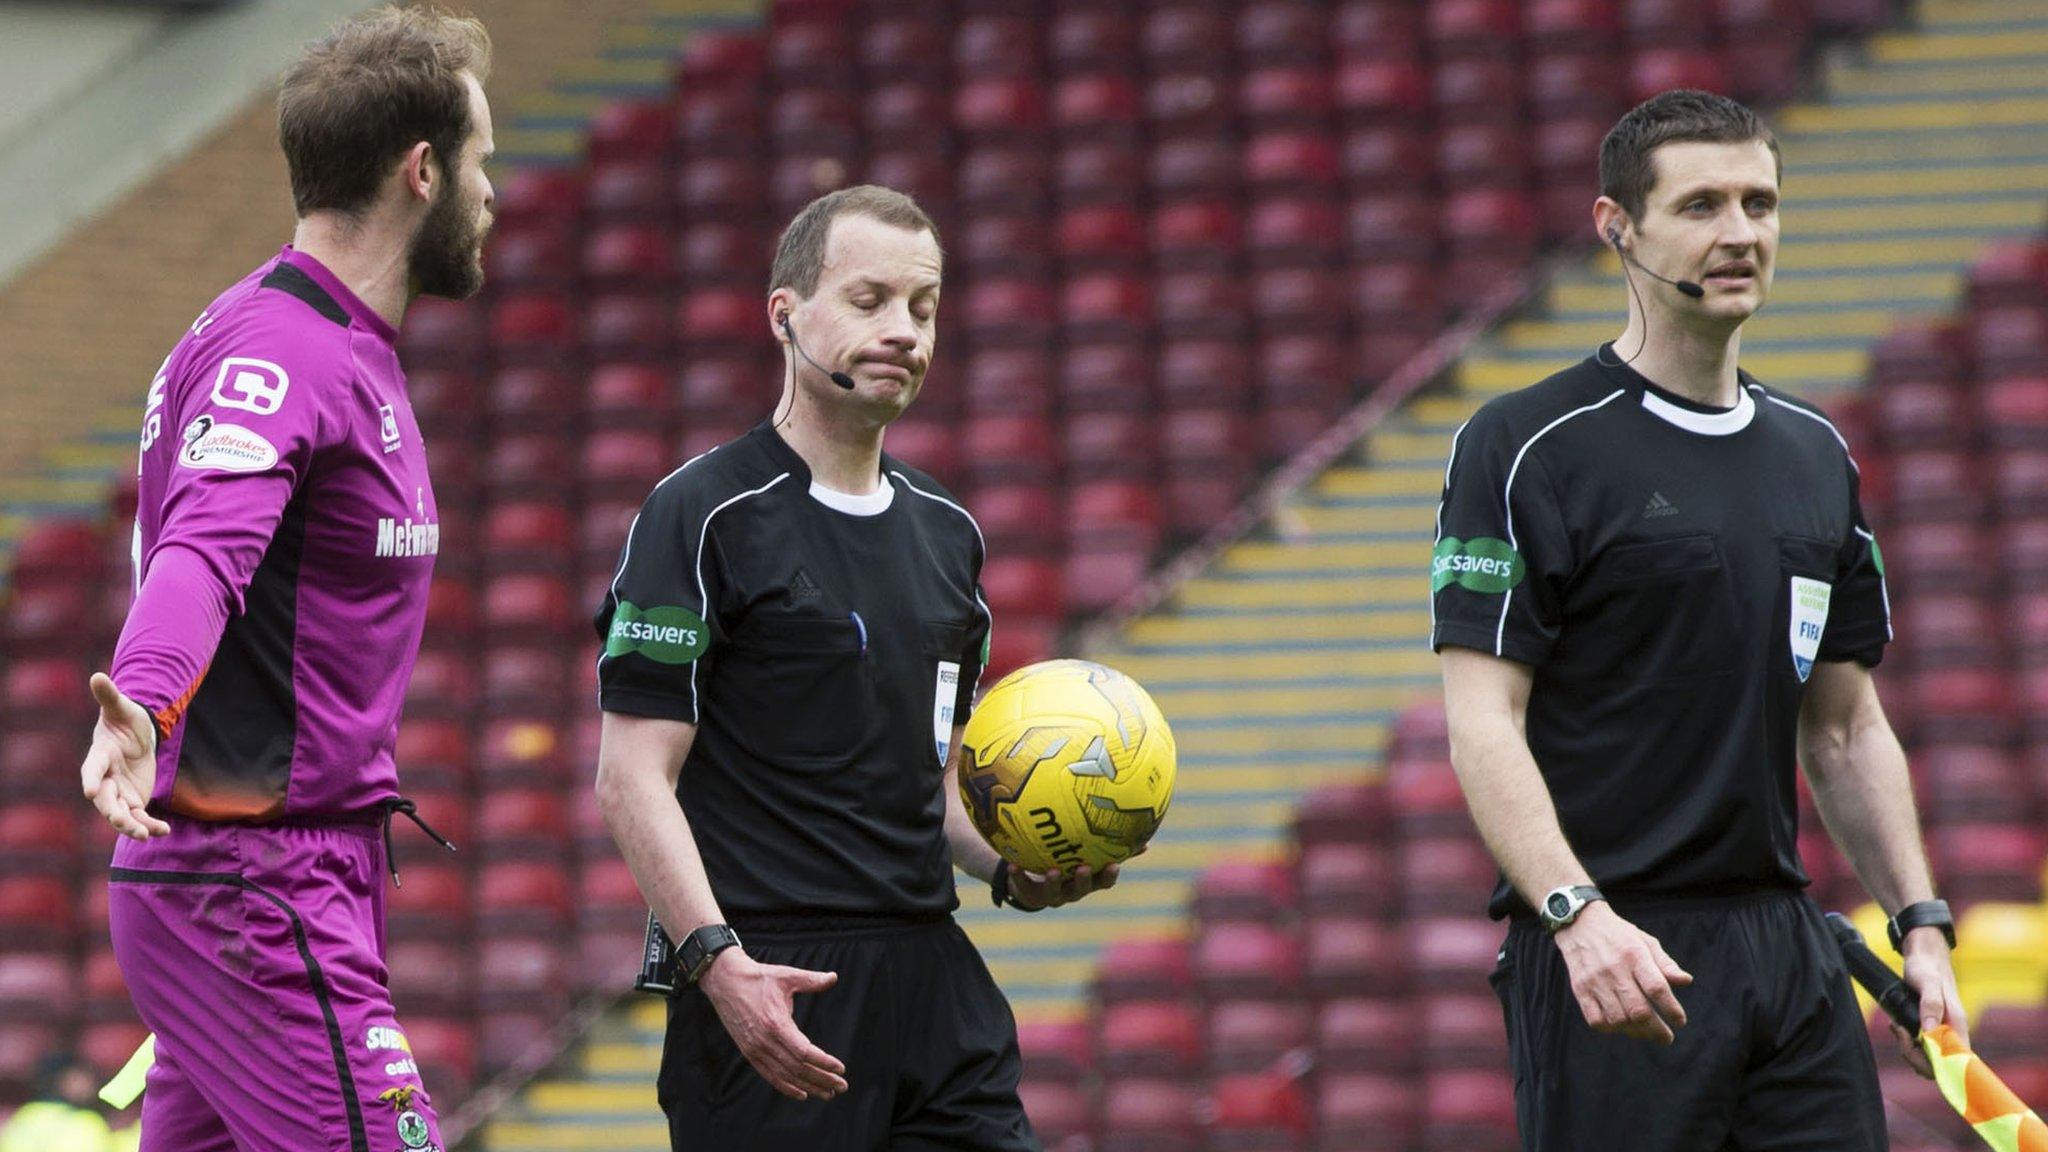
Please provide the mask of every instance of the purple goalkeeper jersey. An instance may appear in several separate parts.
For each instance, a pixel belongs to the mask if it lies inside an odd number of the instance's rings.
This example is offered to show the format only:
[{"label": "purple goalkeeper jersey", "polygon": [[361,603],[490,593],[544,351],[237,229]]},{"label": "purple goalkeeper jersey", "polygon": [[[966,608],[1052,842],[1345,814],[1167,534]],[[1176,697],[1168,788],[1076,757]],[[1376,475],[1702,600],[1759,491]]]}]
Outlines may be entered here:
[{"label": "purple goalkeeper jersey", "polygon": [[397,795],[393,750],[401,708],[422,631],[440,528],[423,447],[393,344],[396,332],[317,261],[288,247],[211,303],[173,350],[150,387],[144,414],[135,548],[138,594],[119,641],[112,674],[118,687],[154,715],[160,739],[152,810],[207,820],[253,820],[358,813]]}]

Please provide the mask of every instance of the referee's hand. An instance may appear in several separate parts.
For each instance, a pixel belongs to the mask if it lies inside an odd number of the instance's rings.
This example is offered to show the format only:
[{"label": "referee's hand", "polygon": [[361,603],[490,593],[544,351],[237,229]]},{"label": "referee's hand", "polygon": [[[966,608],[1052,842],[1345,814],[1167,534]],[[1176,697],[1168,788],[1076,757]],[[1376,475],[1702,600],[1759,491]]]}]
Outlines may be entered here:
[{"label": "referee's hand", "polygon": [[147,711],[122,693],[105,673],[94,673],[89,686],[101,710],[81,770],[83,793],[117,832],[142,842],[171,832],[167,823],[145,811],[154,790],[156,763],[156,729]]},{"label": "referee's hand", "polygon": [[1673,989],[1690,985],[1693,980],[1662,948],[1654,938],[1618,915],[1604,900],[1587,906],[1575,921],[1554,936],[1569,971],[1572,988],[1588,1024],[1599,1032],[1620,1034],[1665,1045],[1673,1044],[1676,1029],[1684,1026],[1688,1018]]},{"label": "referee's hand", "polygon": [[1060,906],[1080,900],[1093,892],[1112,888],[1120,877],[1119,864],[1108,863],[1100,872],[1095,872],[1085,863],[1067,871],[1056,867],[1043,874],[1017,869],[1011,871],[1009,885],[1011,896],[1022,907],[1033,910]]},{"label": "referee's hand", "polygon": [[[1950,1026],[1965,1045],[1969,1043],[1968,1020],[1960,1000],[1949,947],[1938,928],[1924,927],[1908,933],[1904,941],[1904,981],[1919,997],[1922,1033],[1943,1022]],[[1915,1037],[1894,1022],[1889,1025],[1906,1063],[1924,1078],[1933,1079],[1934,1073],[1926,1053]]]},{"label": "referee's hand", "polygon": [[836,984],[836,974],[759,963],[735,946],[719,953],[697,984],[711,1001],[730,1037],[755,1070],[781,1094],[797,1100],[830,1099],[847,1089],[844,1064],[809,1041],[793,1021],[793,1002],[795,994],[823,992]]}]

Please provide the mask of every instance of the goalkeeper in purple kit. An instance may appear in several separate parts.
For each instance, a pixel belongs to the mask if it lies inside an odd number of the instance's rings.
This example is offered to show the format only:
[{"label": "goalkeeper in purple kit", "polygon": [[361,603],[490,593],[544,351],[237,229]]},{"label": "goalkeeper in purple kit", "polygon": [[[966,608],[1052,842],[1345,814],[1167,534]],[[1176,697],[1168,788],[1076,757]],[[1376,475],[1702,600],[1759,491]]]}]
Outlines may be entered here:
[{"label": "goalkeeper in purple kit", "polygon": [[398,1152],[441,1147],[438,1122],[388,995],[382,898],[392,815],[412,810],[399,796],[393,755],[398,719],[420,639],[439,534],[438,511],[393,341],[410,300],[422,294],[466,298],[482,286],[480,248],[491,218],[488,36],[479,23],[429,9],[383,8],[343,24],[310,46],[284,77],[278,118],[299,222],[291,243],[206,307],[151,382],[143,418],[136,545],[137,594],[108,675],[92,678],[101,714],[82,768],[84,793],[121,834],[110,882],[112,944],[140,1015],[157,1037],[142,1113],[142,1152]]}]

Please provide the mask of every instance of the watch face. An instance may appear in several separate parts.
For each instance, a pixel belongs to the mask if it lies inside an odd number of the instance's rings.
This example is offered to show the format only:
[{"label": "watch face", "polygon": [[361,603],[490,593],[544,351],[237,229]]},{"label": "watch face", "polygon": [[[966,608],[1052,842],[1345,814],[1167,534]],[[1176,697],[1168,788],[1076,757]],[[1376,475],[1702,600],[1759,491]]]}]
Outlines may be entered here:
[{"label": "watch face", "polygon": [[1552,893],[1547,899],[1546,904],[1549,915],[1554,919],[1563,919],[1571,912],[1570,898],[1564,893]]}]

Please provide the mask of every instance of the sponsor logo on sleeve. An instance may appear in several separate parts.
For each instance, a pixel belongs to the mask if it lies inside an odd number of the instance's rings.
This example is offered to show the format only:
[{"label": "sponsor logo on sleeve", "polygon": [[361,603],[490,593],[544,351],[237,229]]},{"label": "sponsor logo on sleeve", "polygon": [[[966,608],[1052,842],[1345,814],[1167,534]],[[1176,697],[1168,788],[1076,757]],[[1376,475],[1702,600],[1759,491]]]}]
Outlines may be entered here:
[{"label": "sponsor logo on sleeve", "polygon": [[1454,584],[1480,594],[1498,594],[1508,592],[1523,580],[1526,570],[1525,561],[1517,551],[1505,541],[1493,538],[1477,538],[1467,541],[1447,536],[1435,548],[1432,563],[1432,593],[1439,592]]},{"label": "sponsor logo on sleeve", "polygon": [[254,358],[228,357],[220,366],[211,394],[214,403],[223,407],[242,410],[265,416],[274,414],[281,408],[289,387],[289,378],[284,369],[272,362]]},{"label": "sponsor logo on sleeve", "polygon": [[614,657],[634,652],[659,663],[681,665],[692,663],[704,653],[709,643],[708,627],[698,615],[685,608],[669,606],[642,608],[622,600],[614,613],[605,648],[605,655]]},{"label": "sponsor logo on sleeve", "polygon": [[190,469],[248,473],[267,471],[277,465],[279,457],[276,447],[264,436],[244,426],[216,422],[213,417],[202,415],[189,423],[183,434],[184,445],[179,454],[179,465]]},{"label": "sponsor logo on sleeve", "polygon": [[1795,673],[1802,682],[1808,681],[1823,635],[1831,601],[1831,585],[1825,582],[1795,575],[1791,580],[1791,597],[1790,644]]},{"label": "sponsor logo on sleeve", "polygon": [[398,451],[401,446],[401,435],[393,404],[379,405],[380,421],[380,435],[383,452],[388,454]]}]

